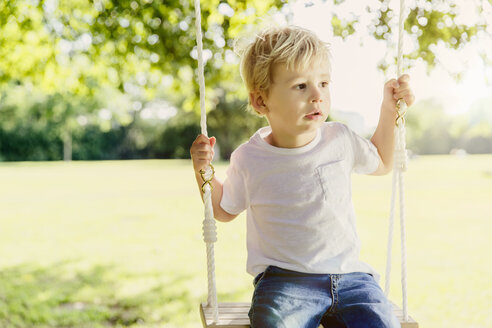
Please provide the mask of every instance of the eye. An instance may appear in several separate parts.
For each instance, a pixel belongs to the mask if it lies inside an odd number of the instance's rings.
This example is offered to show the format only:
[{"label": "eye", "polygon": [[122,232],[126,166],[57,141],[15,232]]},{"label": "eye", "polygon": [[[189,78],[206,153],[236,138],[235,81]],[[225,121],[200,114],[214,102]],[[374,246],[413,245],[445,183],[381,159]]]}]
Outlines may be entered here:
[{"label": "eye", "polygon": [[306,84],[304,83],[302,83],[295,86],[296,89],[301,90],[306,88]]},{"label": "eye", "polygon": [[327,81],[323,81],[322,83],[321,81],[321,87],[326,88],[324,87],[328,87],[329,83]]}]

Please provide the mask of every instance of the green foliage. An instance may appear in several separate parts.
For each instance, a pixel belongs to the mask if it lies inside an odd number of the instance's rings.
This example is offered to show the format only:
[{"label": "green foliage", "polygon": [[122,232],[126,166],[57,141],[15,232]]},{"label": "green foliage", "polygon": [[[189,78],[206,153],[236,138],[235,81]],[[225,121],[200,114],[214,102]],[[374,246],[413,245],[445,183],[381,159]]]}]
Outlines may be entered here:
[{"label": "green foliage", "polygon": [[136,143],[131,137],[131,131],[134,126],[130,127],[120,127],[111,129],[108,131],[102,131],[99,126],[91,125],[77,131],[72,136],[72,158],[75,160],[104,160],[125,159],[146,158],[146,151],[137,148]]},{"label": "green foliage", "polygon": [[405,29],[415,38],[418,43],[418,48],[412,53],[408,55],[408,58],[415,59],[422,58],[430,67],[434,67],[437,63],[435,49],[438,44],[443,44],[450,48],[455,49],[461,48],[473,38],[480,31],[484,31],[486,26],[483,22],[472,26],[457,23],[457,11],[456,6],[451,2],[446,10],[427,9],[427,7],[421,7],[417,6],[412,8],[405,22]]},{"label": "green foliage", "polygon": [[[453,1],[433,0],[419,0],[412,3],[404,24],[405,31],[415,42],[414,50],[410,53],[403,56],[407,59],[403,62],[404,68],[408,68],[418,59],[422,59],[427,65],[429,72],[439,63],[436,58],[439,45],[452,50],[460,49],[472,41],[481,33],[481,37],[491,37],[485,32],[490,23],[480,16],[483,10],[483,3],[478,4],[474,3],[476,12],[479,19],[472,24],[463,24],[460,19],[460,8]],[[367,29],[375,39],[385,41],[390,48],[395,46],[392,36],[396,31],[392,27],[397,26],[399,17],[398,6],[392,8],[390,0],[378,0],[380,4],[377,8],[367,6],[365,14],[355,8],[350,12],[349,17],[341,18],[334,12],[332,22],[334,34],[343,38],[353,34],[353,27]],[[377,67],[384,71],[396,62],[396,56],[393,56],[393,61],[382,61]],[[373,19],[367,27],[360,26],[360,18],[367,13]],[[485,63],[491,62],[490,54],[483,51],[481,56]],[[347,5],[347,2],[334,0],[334,5]],[[459,78],[460,71],[457,75]]]},{"label": "green foliage", "polygon": [[344,39],[350,35],[354,34],[355,30],[354,25],[355,25],[355,21],[349,21],[345,20],[343,21],[335,14],[333,14],[331,21],[331,26],[333,30],[334,35],[340,36]]},{"label": "green foliage", "polygon": [[[193,73],[196,63],[193,52],[196,46],[193,5],[188,1],[172,0],[164,2],[149,0],[122,1],[114,0],[84,1],[42,1],[19,0],[3,2],[0,6],[0,58],[0,83],[15,80],[36,85],[49,92],[91,95],[106,84],[127,92],[134,88],[141,98],[153,98],[161,87],[161,78],[166,77],[172,79],[172,91],[179,94],[181,99],[188,99],[185,106],[188,111],[196,107],[197,89]],[[205,67],[206,82],[211,86],[215,86],[237,74],[236,64],[227,58],[232,56],[232,42],[242,31],[246,31],[273,8],[281,8],[284,4],[282,0],[254,1],[239,0],[230,2],[216,0],[201,2],[204,50],[210,55]],[[412,59],[423,58],[431,68],[435,65],[435,45],[440,44],[455,49],[470,41],[478,33],[485,30],[487,23],[480,21],[471,26],[458,23],[458,8],[453,3],[447,4],[441,0],[419,0],[410,10],[405,26],[408,33],[416,38],[418,48],[407,57]],[[388,0],[380,0],[380,8],[358,7],[345,1],[333,0],[334,9],[330,20],[335,35],[345,38],[353,34],[360,28],[360,17],[367,14],[373,17],[372,23],[367,27],[375,38],[390,42],[391,28],[396,18]],[[336,6],[353,6],[347,17],[342,17],[337,11]]]},{"label": "green foliage", "polygon": [[26,124],[13,125],[14,130],[7,130],[0,127],[0,160],[5,161],[24,161],[28,160],[33,161],[59,160],[63,158],[62,150],[63,146],[61,139],[54,132],[56,127],[49,125],[42,128]]},{"label": "green foliage", "polygon": [[[388,0],[379,0],[380,6],[376,13],[375,24],[373,28],[371,29],[374,37],[378,40],[390,40],[391,35],[393,32],[391,26],[393,16],[394,18],[394,13],[392,9],[390,9]],[[371,13],[370,9],[367,11]]]},{"label": "green foliage", "polygon": [[[1,48],[0,81],[6,82],[14,80],[34,83],[47,92],[68,92],[80,95],[89,95],[106,85],[128,92],[133,86],[143,99],[153,98],[161,86],[161,79],[166,76],[172,79],[172,89],[183,98],[191,98],[196,105],[196,86],[192,73],[197,64],[192,54],[196,46],[196,38],[194,30],[194,9],[191,2],[174,0],[164,2],[148,0],[123,1],[115,0],[87,1],[83,0],[41,1],[18,0],[0,4],[0,40]],[[225,59],[231,52],[231,40],[236,37],[244,25],[254,23],[256,17],[264,16],[272,7],[282,6],[281,0],[255,1],[238,0],[228,4],[217,0],[202,2],[202,22],[204,49],[214,55],[206,63],[205,71],[207,83],[214,85],[230,76],[235,67]]]},{"label": "green foliage", "polygon": [[[18,161],[27,160],[34,161],[59,160],[63,159],[63,132],[66,131],[68,121],[71,135],[72,155],[73,160],[95,160],[153,158],[189,158],[189,148],[192,142],[200,132],[199,117],[196,112],[181,112],[167,122],[140,119],[137,111],[128,125],[119,124],[121,119],[113,117],[107,120],[99,120],[97,113],[84,115],[86,122],[83,126],[76,120],[67,120],[64,116],[79,112],[78,106],[85,106],[84,102],[77,102],[73,99],[66,100],[60,93],[48,96],[34,90],[28,90],[20,85],[5,90],[3,97],[4,101],[0,104],[0,159],[6,161]],[[238,99],[226,100],[225,91],[215,109],[208,113],[208,126],[210,135],[216,135],[218,142],[219,156],[228,159],[233,149],[246,140],[261,126],[265,124],[265,120],[245,110],[246,104]],[[119,102],[116,97],[112,102]]]},{"label": "green foliage", "polygon": [[474,107],[469,114],[463,115],[451,116],[445,113],[442,105],[431,98],[419,102],[412,106],[407,115],[406,120],[408,128],[407,131],[407,148],[419,154],[448,154],[454,149],[463,149],[472,154],[492,152],[492,115],[489,110],[490,100],[481,102]]},{"label": "green foliage", "polygon": [[[148,291],[130,296],[119,296],[117,290],[122,287],[122,280],[131,281],[132,277],[127,273],[118,272],[112,265],[96,265],[86,270],[74,270],[73,261],[66,261],[47,267],[26,264],[1,269],[0,278],[0,326],[13,328],[86,327],[149,327],[163,321],[169,321],[167,312],[155,310],[168,301],[167,297],[174,295],[183,300],[187,297],[185,292],[176,295],[172,289],[158,284]],[[189,305],[183,304],[179,307],[180,311],[190,311]]]},{"label": "green foliage", "polygon": [[65,127],[66,116],[73,112],[77,105],[75,98],[67,98],[60,94],[45,95],[34,89],[13,85],[8,88],[4,89],[0,96],[2,100],[0,104],[0,159],[14,161],[25,160],[57,160],[61,158],[62,142],[59,134]]},{"label": "green foliage", "polygon": [[[238,99],[230,101],[226,101],[223,95],[215,108],[207,114],[207,127],[209,136],[215,136],[217,141],[217,156],[222,159],[228,159],[235,148],[245,141],[258,129],[266,124],[265,120],[255,114],[246,111],[246,103]],[[182,113],[172,119],[167,123],[163,133],[156,138],[149,146],[150,150],[150,156],[153,158],[190,158],[189,149],[192,143],[201,131],[199,122],[200,118],[194,113]]]},{"label": "green foliage", "polygon": [[105,304],[96,305],[92,304],[85,304],[79,301],[75,303],[74,294],[84,289],[86,282],[90,282],[103,293],[111,295],[111,284],[107,281],[103,281],[101,276],[103,268],[97,268],[92,272],[84,273],[71,279],[63,279],[60,266],[56,266],[51,270],[43,268],[35,268],[27,266],[21,266],[10,268],[5,268],[0,274],[1,288],[4,299],[0,304],[0,322],[1,326],[18,327],[44,327],[62,324],[66,326],[80,325],[86,322],[102,322],[111,320],[111,307]]},{"label": "green foliage", "polygon": [[[196,65],[196,38],[194,30],[194,9],[189,1],[174,0],[165,2],[148,0],[123,1],[113,0],[89,1],[82,0],[42,1],[19,0],[0,3],[0,89],[6,94],[14,83],[24,86],[28,92],[35,89],[48,98],[53,97],[53,106],[45,106],[37,116],[30,112],[33,107],[27,97],[19,98],[14,107],[9,108],[17,114],[9,116],[6,111],[0,114],[3,118],[1,125],[10,125],[10,129],[2,130],[4,148],[2,156],[6,159],[45,160],[61,158],[58,153],[46,149],[47,154],[40,154],[31,139],[38,140],[37,145],[48,144],[57,149],[68,131],[72,131],[74,141],[91,139],[76,122],[78,117],[82,116],[96,122],[105,133],[112,129],[108,121],[102,122],[92,115],[97,109],[110,105],[111,100],[108,96],[120,97],[123,93],[129,102],[138,102],[142,104],[159,97],[164,97],[177,104],[184,111],[198,111],[198,95],[194,72]],[[224,81],[229,81],[227,88],[229,94],[242,94],[239,79],[230,79],[238,75],[231,42],[243,29],[271,10],[282,5],[281,0],[255,1],[238,0],[233,2],[206,1],[202,3],[202,24],[205,55],[213,54],[206,60],[205,72],[207,83],[207,107],[212,108],[216,98],[214,87]],[[125,105],[111,109],[117,127],[131,125],[136,115]],[[100,141],[101,148],[90,151],[74,143],[74,158],[98,158],[103,154],[110,156]],[[39,117],[44,123],[36,128],[25,127],[31,123],[18,123],[26,119],[30,120]],[[40,138],[36,132],[50,129],[47,136]],[[22,129],[27,135],[12,136],[18,129]],[[118,132],[108,139],[128,140],[125,138],[117,138]],[[32,154],[26,154],[23,148],[32,148]],[[128,148],[123,144],[116,148]],[[132,130],[135,135],[143,133]],[[5,154],[13,149],[15,153]],[[128,154],[122,158],[135,156]],[[144,143],[153,142],[151,138]]]},{"label": "green foliage", "polygon": [[0,106],[0,160],[9,161],[35,161],[58,160],[63,159],[63,133],[69,131],[72,136],[73,159],[80,160],[97,160],[106,159],[141,158],[148,157],[147,140],[143,146],[140,141],[142,133],[152,134],[159,130],[143,121],[132,119],[131,124],[123,125],[118,122],[122,119],[116,119],[100,121],[97,116],[86,112],[87,125],[80,125],[76,119],[69,119],[77,113],[82,112],[86,107],[97,108],[98,100],[94,98],[85,99],[58,94],[47,95],[34,88],[30,89],[22,86],[11,86],[2,92]]},{"label": "green foliage", "polygon": [[220,153],[220,158],[229,159],[231,154],[241,143],[245,142],[261,127],[267,125],[266,119],[255,114],[251,111],[247,110],[247,103],[240,100],[231,101],[227,101],[222,97],[216,108],[209,113],[207,118],[209,130],[209,134],[216,137]]},{"label": "green foliage", "polygon": [[151,158],[190,158],[189,150],[192,143],[200,133],[200,118],[194,113],[183,113],[173,118],[167,123],[164,131],[159,135],[155,139],[151,144],[150,148],[151,148],[150,154]]},{"label": "green foliage", "polygon": [[[188,137],[197,133],[196,124],[187,119],[172,120],[167,127],[138,122],[138,109],[156,98],[164,98],[176,106],[180,112],[198,113],[198,87],[196,81],[196,44],[194,8],[190,1],[174,0],[165,1],[147,0],[63,0],[57,1],[17,0],[0,2],[0,134],[0,159],[17,160],[51,160],[63,158],[62,145],[72,135],[74,158],[138,158],[142,156],[173,157],[187,156],[187,142],[176,142],[175,138]],[[232,124],[225,123],[225,118],[234,119],[242,116],[232,112],[241,112],[246,96],[238,75],[237,58],[233,51],[233,40],[244,33],[253,33],[265,15],[281,11],[286,2],[282,0],[201,1],[203,39],[206,61],[205,67],[207,110],[211,112],[211,128],[219,139],[222,155],[227,159],[233,145],[245,140],[246,132],[261,124],[250,117],[241,129],[228,130]],[[431,70],[437,63],[436,52],[439,47],[458,49],[471,42],[478,36],[485,37],[483,32],[490,23],[482,19],[468,25],[460,22],[458,5],[440,0],[417,0],[410,10],[404,29],[415,39],[415,50],[407,55],[406,67],[418,58],[422,58]],[[397,18],[388,0],[379,0],[379,6],[366,7],[341,0],[332,0],[333,9],[326,19],[331,23],[335,37],[350,38],[367,29],[375,38],[393,47],[391,38]],[[111,113],[111,120],[100,119],[96,113],[104,107]],[[384,71],[393,63],[385,59],[379,66]],[[362,27],[362,15],[369,15],[370,23]],[[490,63],[490,54],[482,51],[483,62]],[[78,124],[79,119],[87,120],[88,124]],[[93,144],[95,149],[86,148],[86,144]]]}]

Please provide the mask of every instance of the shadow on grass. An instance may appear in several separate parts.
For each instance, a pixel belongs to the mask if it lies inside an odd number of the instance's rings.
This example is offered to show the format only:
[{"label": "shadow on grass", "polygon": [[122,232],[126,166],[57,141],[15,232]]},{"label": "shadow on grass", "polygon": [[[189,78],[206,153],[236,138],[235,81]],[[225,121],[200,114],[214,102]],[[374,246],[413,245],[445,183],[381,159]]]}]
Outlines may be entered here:
[{"label": "shadow on grass", "polygon": [[[173,278],[164,284],[160,278],[162,273],[131,274],[118,272],[114,266],[106,265],[94,266],[88,269],[74,269],[75,261],[65,261],[46,267],[28,264],[5,268],[0,270],[0,327],[20,327],[25,328],[38,327],[157,327],[169,322],[185,322],[198,311],[199,300],[190,296],[190,292],[183,287],[190,277],[182,276]],[[139,291],[134,293],[122,292],[124,288]],[[137,288],[143,280],[148,288]]]}]

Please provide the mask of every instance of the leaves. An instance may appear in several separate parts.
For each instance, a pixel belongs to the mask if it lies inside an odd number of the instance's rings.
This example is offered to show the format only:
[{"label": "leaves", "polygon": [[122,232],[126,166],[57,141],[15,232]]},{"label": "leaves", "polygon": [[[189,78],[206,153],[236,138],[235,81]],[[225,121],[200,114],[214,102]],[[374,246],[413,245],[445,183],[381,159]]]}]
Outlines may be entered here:
[{"label": "leaves", "polygon": [[457,16],[456,7],[451,3],[448,8],[441,11],[433,9],[426,9],[430,7],[412,7],[405,23],[405,29],[418,41],[418,48],[407,56],[414,59],[423,58],[432,69],[437,63],[435,48],[438,44],[442,44],[449,48],[458,49],[462,47],[467,43],[480,31],[485,30],[486,26],[480,23],[473,26],[469,26],[457,23]]},{"label": "leaves", "polygon": [[[47,109],[41,116],[59,120],[56,126],[77,129],[76,119],[81,116],[92,122],[99,120],[95,113],[102,107],[111,109],[111,119],[99,124],[112,129],[113,120],[119,125],[127,126],[131,124],[139,109],[155,98],[165,98],[182,111],[196,114],[199,110],[196,76],[196,41],[194,9],[191,1],[175,0],[158,1],[154,0],[17,0],[0,2],[0,91],[6,92],[17,85],[23,85],[27,91],[40,92],[59,101],[52,110],[60,114],[54,115]],[[238,73],[238,59],[233,50],[234,40],[246,32],[252,34],[269,14],[281,12],[285,2],[281,0],[201,0],[201,7],[204,53],[206,61],[204,72],[207,83],[207,110],[212,110],[220,103],[243,102],[247,98]],[[474,41],[477,36],[490,37],[485,31],[492,24],[482,16],[490,12],[491,1],[466,2],[480,15],[476,21],[463,21],[457,1],[432,0],[415,0],[409,5],[405,28],[407,34],[414,42],[414,47],[406,56],[405,67],[420,58],[426,62],[430,70],[439,65],[438,50],[446,47],[452,51]],[[327,13],[327,25],[331,25],[335,37],[348,38],[368,34],[392,48],[397,18],[394,1],[376,0],[362,4],[341,0],[332,0],[333,10]],[[21,102],[11,116],[2,115],[2,126],[16,126],[31,115],[30,110],[20,110]],[[386,58],[378,65],[383,70],[393,65],[395,61]],[[484,51],[481,55],[485,63],[492,62],[491,55]],[[117,99],[123,99],[127,105],[109,106],[122,103]],[[63,128],[57,128],[58,133],[63,134]],[[135,102],[141,106],[134,110]]]},{"label": "leaves", "polygon": [[[140,96],[154,97],[157,91],[162,90],[161,82],[164,76],[172,76],[171,90],[187,100],[194,108],[197,98],[195,76],[183,78],[182,67],[195,71],[196,65],[196,38],[194,28],[194,9],[190,1],[170,0],[165,2],[149,0],[122,1],[118,0],[75,0],[45,1],[19,0],[4,2],[0,5],[0,57],[0,83],[4,84],[12,81],[29,81],[50,93],[63,92],[84,96],[91,95],[104,86],[111,86],[125,92],[129,85],[142,89]],[[216,0],[202,1],[202,29],[204,33],[203,43],[207,59],[205,69],[207,83],[213,86],[219,85],[238,72],[236,64],[225,57],[232,55],[232,41],[243,31],[248,29],[273,8],[280,8],[285,4],[280,0],[256,1],[237,0],[228,2]],[[459,49],[487,26],[485,22],[468,25],[459,22],[457,18],[459,9],[454,3],[441,0],[417,0],[411,6],[405,25],[406,30],[416,41],[416,48],[406,57],[412,59],[423,58],[432,69],[437,63],[435,46],[441,44],[452,49]],[[334,9],[330,20],[334,35],[345,38],[367,28],[376,39],[390,43],[396,18],[389,0],[378,0],[380,5],[356,8],[349,12],[336,9],[354,5],[345,1],[333,0]],[[364,14],[373,17],[368,27],[360,25]],[[241,86],[237,85],[231,91],[238,91]]]}]

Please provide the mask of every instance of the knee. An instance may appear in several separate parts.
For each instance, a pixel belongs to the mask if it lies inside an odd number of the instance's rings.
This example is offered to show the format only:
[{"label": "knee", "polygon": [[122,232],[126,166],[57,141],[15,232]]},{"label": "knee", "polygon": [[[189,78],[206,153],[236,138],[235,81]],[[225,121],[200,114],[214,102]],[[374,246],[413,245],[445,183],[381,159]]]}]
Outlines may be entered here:
[{"label": "knee", "polygon": [[251,328],[287,328],[280,313],[275,309],[268,306],[262,305],[258,305],[256,306],[252,306],[248,314],[250,319],[251,324]]},{"label": "knee", "polygon": [[360,309],[359,313],[359,321],[365,323],[360,327],[388,328],[400,328],[401,326],[398,320],[392,310],[391,304],[386,303],[372,304],[369,306],[365,306]]},{"label": "knee", "polygon": [[379,304],[376,311],[378,316],[379,316],[381,323],[381,325],[377,327],[392,328],[400,328],[401,326],[399,321],[393,311],[393,307],[389,301],[385,301],[385,302]]}]

